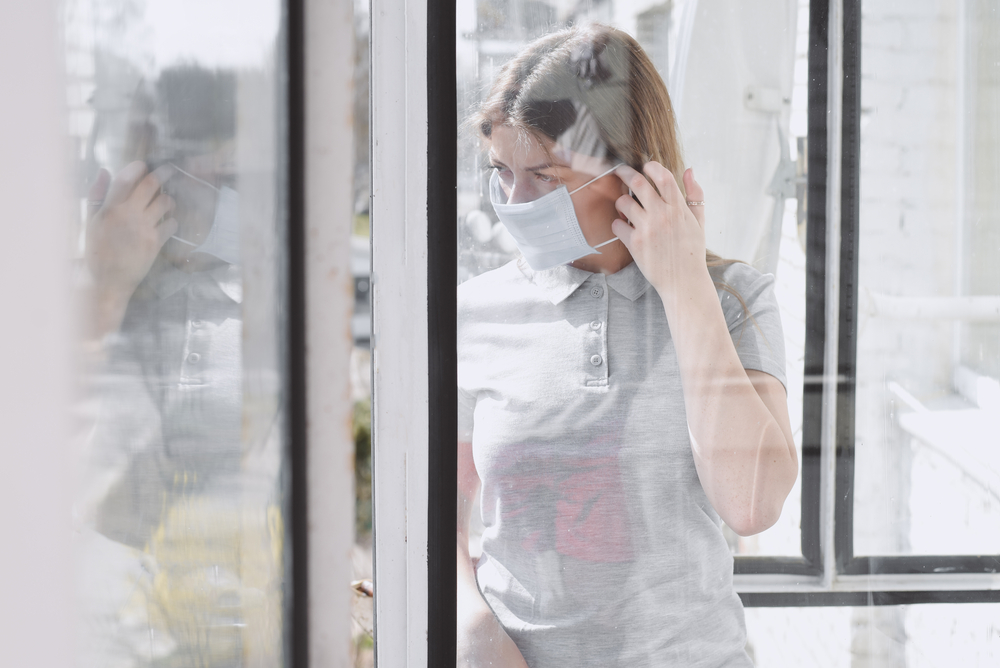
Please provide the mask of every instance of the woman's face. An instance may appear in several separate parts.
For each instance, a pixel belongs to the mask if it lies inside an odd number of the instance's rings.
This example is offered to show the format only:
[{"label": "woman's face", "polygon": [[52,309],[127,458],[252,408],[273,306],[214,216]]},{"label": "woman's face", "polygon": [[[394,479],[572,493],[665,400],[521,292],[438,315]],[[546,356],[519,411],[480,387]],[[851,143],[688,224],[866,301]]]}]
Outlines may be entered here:
[{"label": "woman's face", "polygon": [[[558,150],[554,141],[523,134],[513,127],[497,125],[492,130],[489,157],[492,166],[497,169],[501,185],[511,204],[533,201],[564,185],[571,192],[615,165],[576,156],[568,151]],[[604,176],[571,196],[578,221],[588,243],[595,245],[612,238],[611,222],[619,216],[615,207],[615,200],[629,191],[614,173]]]},{"label": "woman's face", "polygon": [[212,228],[216,211],[218,188],[233,181],[234,169],[234,143],[228,142],[214,151],[177,160],[173,165],[177,168],[162,189],[174,199],[175,208],[172,214],[178,224],[177,236],[190,243],[184,243],[174,240],[165,245],[163,252],[167,258],[176,264],[189,264],[194,246],[204,242]]}]

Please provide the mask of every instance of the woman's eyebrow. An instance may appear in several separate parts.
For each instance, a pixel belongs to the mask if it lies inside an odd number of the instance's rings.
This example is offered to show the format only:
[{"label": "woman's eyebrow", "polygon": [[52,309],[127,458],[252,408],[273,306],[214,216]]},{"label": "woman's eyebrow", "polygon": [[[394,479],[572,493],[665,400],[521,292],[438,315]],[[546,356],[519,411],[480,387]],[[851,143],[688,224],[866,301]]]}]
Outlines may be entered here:
[{"label": "woman's eyebrow", "polygon": [[524,171],[532,172],[536,172],[557,167],[562,167],[562,165],[551,163],[546,163],[531,167],[527,167]]},{"label": "woman's eyebrow", "polygon": [[[548,162],[534,166],[523,168],[523,171],[532,172],[537,172],[553,168],[568,168],[570,166],[556,163]],[[508,167],[494,156],[490,155],[489,158],[490,162],[496,167],[508,168]]]}]

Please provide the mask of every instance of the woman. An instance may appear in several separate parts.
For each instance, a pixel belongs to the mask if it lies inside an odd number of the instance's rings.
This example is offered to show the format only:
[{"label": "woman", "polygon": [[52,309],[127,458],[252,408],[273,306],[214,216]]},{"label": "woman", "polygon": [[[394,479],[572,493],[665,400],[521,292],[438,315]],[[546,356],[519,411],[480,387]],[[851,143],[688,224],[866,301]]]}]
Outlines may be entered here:
[{"label": "woman", "polygon": [[[526,666],[749,666],[742,607],[732,587],[732,557],[720,529],[720,518],[741,536],[755,534],[774,524],[798,472],[786,405],[782,336],[770,276],[705,252],[703,193],[691,170],[684,171],[667,90],[645,53],[629,35],[603,25],[565,29],[531,44],[503,68],[473,122],[488,149],[493,173],[490,192],[496,212],[523,252],[518,260],[468,281],[459,288],[459,652],[461,665]],[[482,485],[483,556],[473,565],[467,549],[471,502]]]}]

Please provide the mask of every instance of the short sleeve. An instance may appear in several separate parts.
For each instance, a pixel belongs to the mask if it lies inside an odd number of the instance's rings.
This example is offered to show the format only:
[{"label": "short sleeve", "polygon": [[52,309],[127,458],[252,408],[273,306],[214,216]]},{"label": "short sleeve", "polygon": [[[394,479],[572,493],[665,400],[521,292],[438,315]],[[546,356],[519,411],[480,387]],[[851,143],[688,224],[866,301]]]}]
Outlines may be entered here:
[{"label": "short sleeve", "polygon": [[762,371],[776,377],[787,390],[785,363],[784,338],[777,301],[774,292],[774,275],[762,274],[751,266],[741,263],[734,263],[725,267],[721,274],[713,272],[727,324],[738,355],[745,369]]}]

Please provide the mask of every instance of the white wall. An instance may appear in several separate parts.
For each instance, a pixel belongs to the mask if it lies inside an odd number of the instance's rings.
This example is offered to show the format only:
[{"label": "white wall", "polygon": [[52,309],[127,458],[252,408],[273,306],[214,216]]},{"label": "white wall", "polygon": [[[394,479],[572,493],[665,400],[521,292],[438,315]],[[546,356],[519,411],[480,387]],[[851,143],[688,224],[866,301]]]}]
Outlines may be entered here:
[{"label": "white wall", "polygon": [[0,198],[4,213],[4,237],[0,247],[0,304],[3,308],[0,347],[4,354],[0,384],[0,480],[0,666],[64,667],[72,665],[74,632],[72,562],[70,549],[69,484],[70,311],[68,280],[71,212],[67,191],[63,72],[55,1],[19,2],[15,13],[6,5],[0,19],[0,85],[5,92],[0,121]]}]

